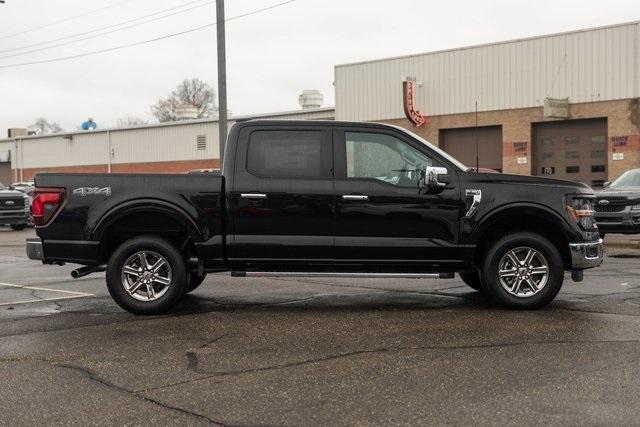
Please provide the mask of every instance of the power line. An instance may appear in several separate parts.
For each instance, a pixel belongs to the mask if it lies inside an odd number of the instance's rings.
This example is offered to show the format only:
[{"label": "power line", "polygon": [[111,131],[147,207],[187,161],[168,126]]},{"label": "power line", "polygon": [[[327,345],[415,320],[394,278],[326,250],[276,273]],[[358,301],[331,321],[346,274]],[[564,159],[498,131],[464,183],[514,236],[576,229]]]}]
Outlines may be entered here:
[{"label": "power line", "polygon": [[[143,45],[167,39],[198,31],[206,28],[216,26],[215,22],[211,23],[179,32],[142,41],[127,44],[104,49],[80,54],[43,60],[20,63],[4,65],[0,65],[0,69],[12,68],[30,65],[58,62],[80,58],[132,47]],[[227,22],[253,15],[292,3],[298,0],[289,0],[284,2],[260,9],[249,12],[226,19],[225,22]]]},{"label": "power line", "polygon": [[96,9],[89,11],[80,14],[50,22],[50,23],[35,27],[30,28],[19,32],[6,35],[0,36],[0,40],[17,36],[53,26],[62,22],[66,22],[90,15],[94,13],[98,12],[119,6],[123,4],[128,3],[136,0],[125,0],[119,2]]},{"label": "power line", "polygon": [[[178,6],[162,10],[136,18],[110,25],[96,28],[86,31],[54,39],[8,49],[0,50],[0,53],[12,52],[13,51],[20,50],[52,43],[59,41],[66,40],[111,28],[117,27],[123,25],[129,24],[129,23],[142,20],[142,19],[183,8],[192,4],[201,2],[205,0],[194,0]],[[190,10],[210,4],[215,2],[208,2],[208,3],[191,8],[176,12],[175,14],[181,13]],[[138,24],[141,25],[145,23],[145,22]],[[173,15],[166,15],[168,16],[174,16]]]},{"label": "power line", "polygon": [[[16,53],[8,55],[0,56],[0,59],[4,59],[13,57],[26,55],[32,53],[43,51],[81,42],[117,32],[126,30],[173,16],[206,6],[214,4],[214,2],[210,2],[192,7],[151,19],[127,26],[104,32],[78,39],[53,45]],[[76,37],[74,36],[70,36],[65,38]]]}]

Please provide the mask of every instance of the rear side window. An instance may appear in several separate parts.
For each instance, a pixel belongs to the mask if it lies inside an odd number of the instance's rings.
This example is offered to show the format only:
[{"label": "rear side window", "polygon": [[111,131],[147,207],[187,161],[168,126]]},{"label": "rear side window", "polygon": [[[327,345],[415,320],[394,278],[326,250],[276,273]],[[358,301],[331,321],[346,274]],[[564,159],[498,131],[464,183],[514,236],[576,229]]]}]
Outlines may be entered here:
[{"label": "rear side window", "polygon": [[247,170],[254,175],[265,177],[290,178],[310,178],[331,177],[331,148],[329,144],[323,144],[322,131],[277,131],[265,130],[252,132],[249,140],[247,162]]}]

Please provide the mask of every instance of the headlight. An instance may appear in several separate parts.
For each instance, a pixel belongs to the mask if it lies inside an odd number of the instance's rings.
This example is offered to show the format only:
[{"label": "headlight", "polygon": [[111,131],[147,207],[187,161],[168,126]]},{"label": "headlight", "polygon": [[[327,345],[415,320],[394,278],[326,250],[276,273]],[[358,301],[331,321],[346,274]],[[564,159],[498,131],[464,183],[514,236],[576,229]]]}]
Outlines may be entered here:
[{"label": "headlight", "polygon": [[574,221],[580,225],[582,229],[589,231],[593,229],[597,228],[594,219],[593,200],[579,197],[569,198],[566,208],[569,215]]}]

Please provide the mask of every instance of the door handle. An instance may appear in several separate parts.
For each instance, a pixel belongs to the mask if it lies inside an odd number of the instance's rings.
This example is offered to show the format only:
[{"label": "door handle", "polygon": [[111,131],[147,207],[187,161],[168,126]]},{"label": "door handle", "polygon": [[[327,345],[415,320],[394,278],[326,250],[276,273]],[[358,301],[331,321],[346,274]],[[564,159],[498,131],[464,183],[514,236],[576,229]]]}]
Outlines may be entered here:
[{"label": "door handle", "polygon": [[267,195],[263,193],[241,193],[241,198],[246,199],[266,199],[267,197]]},{"label": "door handle", "polygon": [[342,198],[342,200],[347,201],[367,201],[369,200],[368,196],[364,195],[343,195]]}]

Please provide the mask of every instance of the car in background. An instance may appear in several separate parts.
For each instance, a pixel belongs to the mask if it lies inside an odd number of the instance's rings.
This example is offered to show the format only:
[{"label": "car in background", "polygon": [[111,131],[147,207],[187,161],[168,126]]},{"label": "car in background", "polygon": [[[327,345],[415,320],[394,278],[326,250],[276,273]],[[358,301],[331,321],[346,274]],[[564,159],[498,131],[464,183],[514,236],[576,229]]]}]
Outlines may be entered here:
[{"label": "car in background", "polygon": [[31,213],[31,206],[33,201],[34,195],[35,185],[33,181],[29,182],[18,182],[11,184],[9,188],[13,190],[19,191],[28,196],[28,200],[29,212],[28,224],[29,228],[34,226],[33,217]]},{"label": "car in background", "polygon": [[633,169],[624,173],[611,183],[605,183],[603,189],[596,193],[596,200],[594,205],[596,222],[602,236],[608,233],[614,233],[631,234],[640,233],[640,169]]},{"label": "car in background", "polygon": [[25,194],[19,191],[8,188],[0,183],[0,225],[8,225],[14,230],[23,230],[29,224],[30,208],[29,197]]}]

